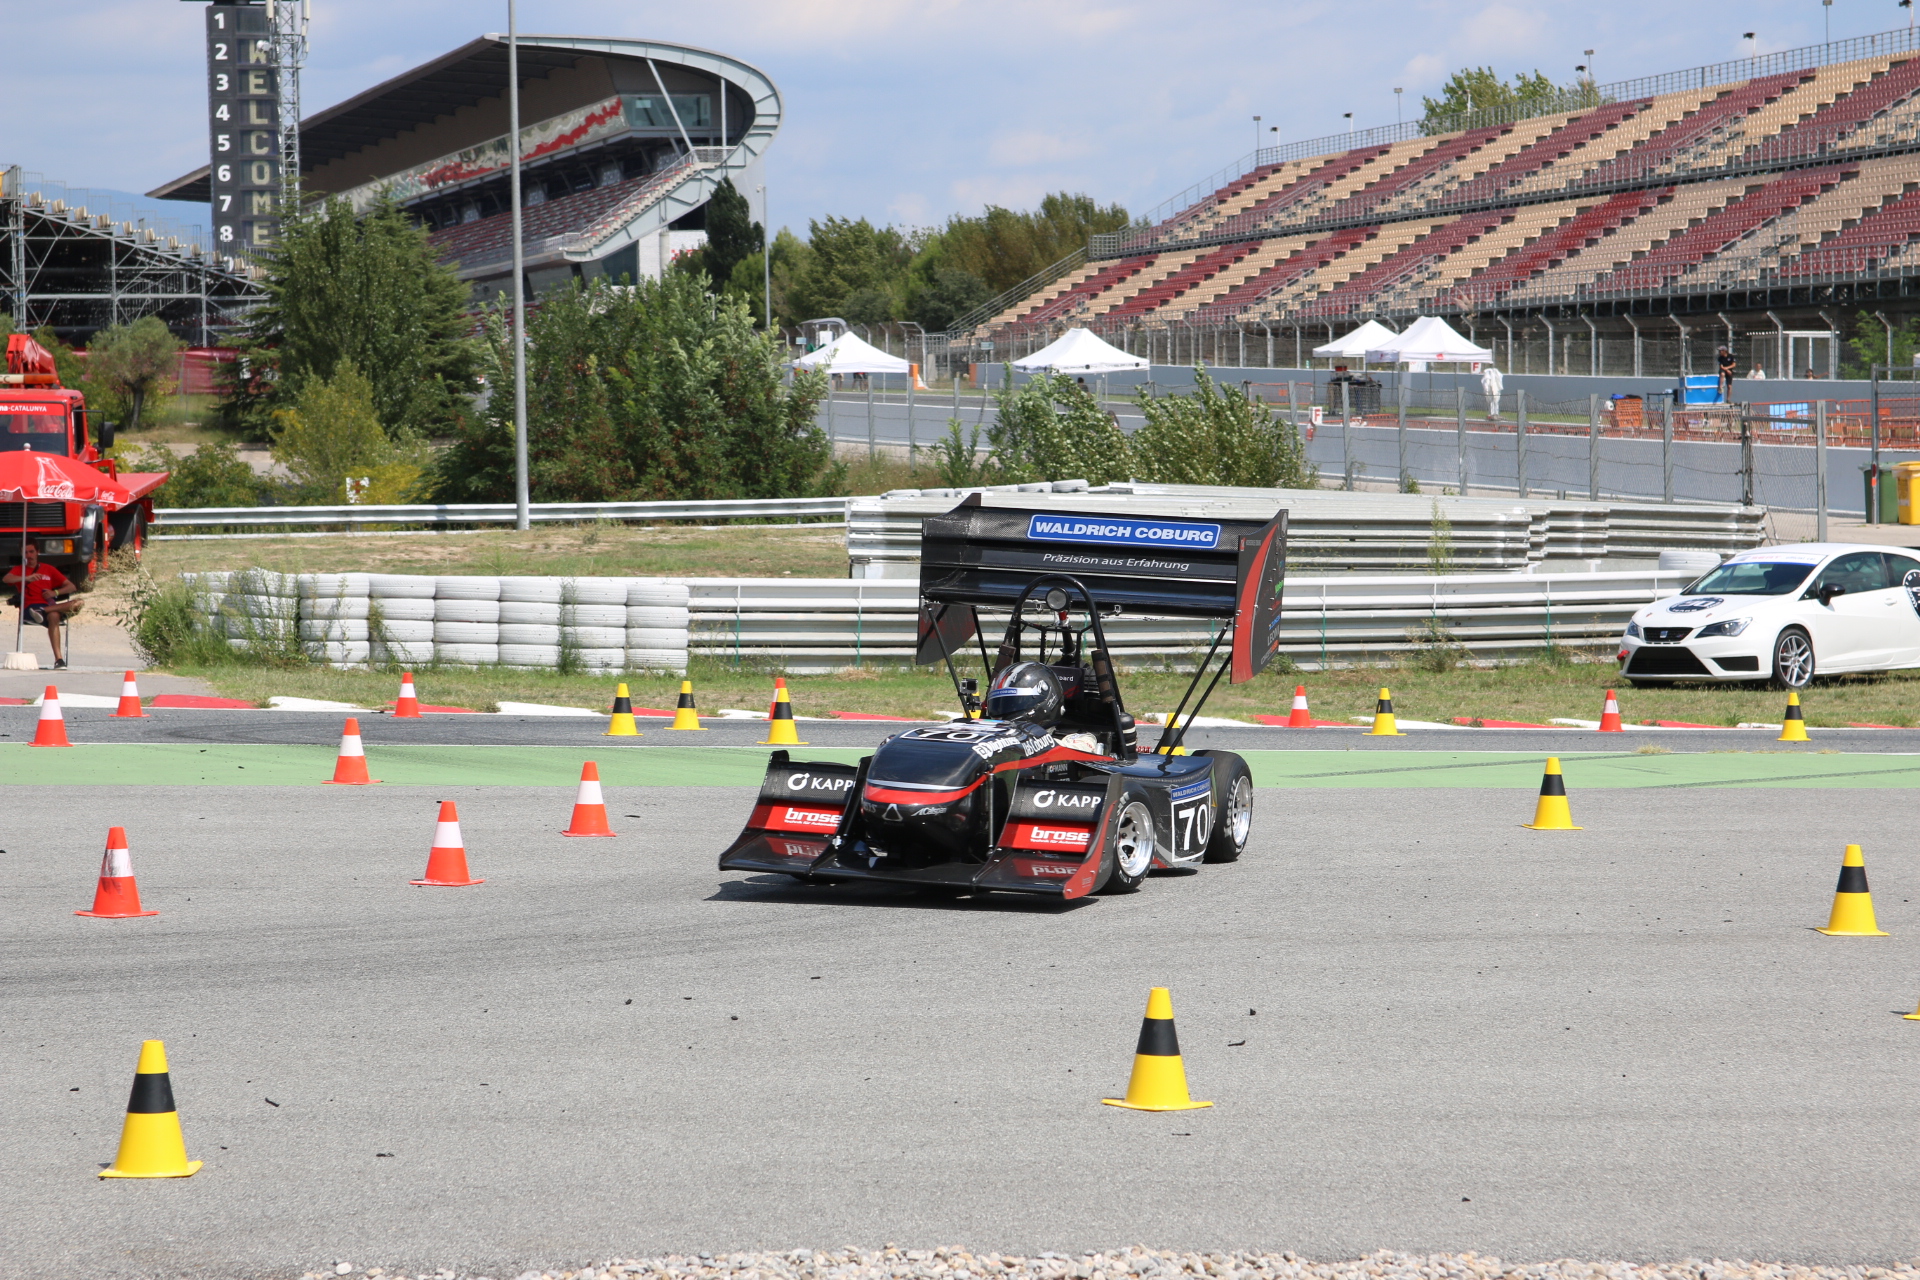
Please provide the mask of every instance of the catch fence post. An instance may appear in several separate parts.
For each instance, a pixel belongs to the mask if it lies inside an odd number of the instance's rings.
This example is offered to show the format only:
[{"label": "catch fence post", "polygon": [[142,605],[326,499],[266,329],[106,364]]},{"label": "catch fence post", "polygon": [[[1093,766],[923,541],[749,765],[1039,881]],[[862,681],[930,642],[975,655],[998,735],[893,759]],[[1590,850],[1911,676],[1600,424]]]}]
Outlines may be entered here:
[{"label": "catch fence post", "polygon": [[1663,501],[1670,504],[1674,502],[1674,460],[1673,455],[1674,429],[1673,398],[1670,394],[1665,400],[1662,412],[1662,447]]},{"label": "catch fence post", "polygon": [[1816,541],[1824,543],[1828,537],[1828,498],[1827,477],[1828,403],[1823,400],[1815,402],[1815,435],[1816,457],[1815,479],[1816,487]]},{"label": "catch fence post", "polygon": [[1589,482],[1589,501],[1597,501],[1599,497],[1599,455],[1600,429],[1600,397],[1598,393],[1589,393],[1589,456],[1588,460]]},{"label": "catch fence post", "polygon": [[1407,461],[1407,380],[1411,375],[1403,373],[1396,376],[1398,407],[1397,445],[1398,459],[1399,486],[1402,491],[1407,489],[1409,477]]},{"label": "catch fence post", "polygon": [[869,463],[873,462],[877,455],[874,397],[872,374],[866,376],[866,400],[869,450]]},{"label": "catch fence post", "polygon": [[1517,496],[1523,500],[1529,496],[1527,456],[1528,428],[1528,415],[1527,392],[1522,388],[1516,392],[1516,458]]},{"label": "catch fence post", "polygon": [[1341,382],[1342,429],[1343,445],[1343,490],[1350,491],[1354,488],[1354,461],[1353,457],[1350,382]]},{"label": "catch fence post", "polygon": [[1458,495],[1464,497],[1467,493],[1468,469],[1468,449],[1466,415],[1466,394],[1464,386],[1459,384],[1456,378],[1456,413],[1458,468]]},{"label": "catch fence post", "polygon": [[907,433],[909,448],[909,467],[913,467],[917,459],[917,442],[915,426],[915,383],[917,379],[910,367],[906,382]]},{"label": "catch fence post", "polygon": [[1742,404],[1740,419],[1740,464],[1739,473],[1742,484],[1742,505],[1751,506],[1754,500],[1753,445],[1751,420],[1748,406]]},{"label": "catch fence post", "polygon": [[1881,366],[1875,365],[1871,367],[1870,396],[1870,459],[1868,471],[1867,493],[1869,510],[1866,514],[1866,524],[1880,524],[1880,487],[1882,482],[1880,468],[1880,384]]}]

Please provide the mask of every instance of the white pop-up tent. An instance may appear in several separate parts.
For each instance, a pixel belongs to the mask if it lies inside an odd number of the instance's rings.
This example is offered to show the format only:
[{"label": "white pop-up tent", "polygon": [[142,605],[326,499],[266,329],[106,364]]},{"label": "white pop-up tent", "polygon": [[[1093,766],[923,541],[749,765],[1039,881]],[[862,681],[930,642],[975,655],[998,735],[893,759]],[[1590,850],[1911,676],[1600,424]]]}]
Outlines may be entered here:
[{"label": "white pop-up tent", "polygon": [[1125,352],[1109,344],[1085,328],[1071,328],[1061,337],[1041,350],[1013,363],[1013,369],[1028,373],[1047,371],[1071,375],[1106,373],[1125,370],[1145,370],[1149,368],[1148,359]]},{"label": "white pop-up tent", "polygon": [[1435,362],[1490,362],[1494,356],[1490,349],[1478,346],[1459,334],[1440,317],[1420,317],[1402,333],[1369,348],[1365,356],[1368,361],[1392,364],[1405,362],[1420,365]]},{"label": "white pop-up tent", "polygon": [[1341,359],[1368,359],[1368,351],[1400,336],[1376,320],[1369,320],[1364,325],[1333,341],[1313,349],[1312,355],[1318,358]]},{"label": "white pop-up tent", "polygon": [[794,369],[806,371],[819,370],[837,374],[907,374],[910,369],[909,362],[886,353],[861,340],[850,331],[842,333],[830,343],[793,361]]}]

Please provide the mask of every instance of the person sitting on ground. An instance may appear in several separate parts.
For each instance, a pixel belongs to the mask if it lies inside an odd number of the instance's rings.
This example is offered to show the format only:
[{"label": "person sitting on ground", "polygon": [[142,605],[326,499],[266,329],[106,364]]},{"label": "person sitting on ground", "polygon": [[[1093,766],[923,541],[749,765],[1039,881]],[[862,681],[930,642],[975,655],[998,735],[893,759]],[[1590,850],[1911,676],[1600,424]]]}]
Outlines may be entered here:
[{"label": "person sitting on ground", "polygon": [[37,547],[29,540],[24,547],[24,565],[11,566],[0,580],[17,589],[16,602],[21,605],[27,623],[46,626],[56,671],[68,666],[63,650],[60,623],[82,607],[82,601],[61,599],[74,593],[78,588],[56,567],[39,564]]},{"label": "person sitting on ground", "polygon": [[1499,420],[1500,399],[1503,388],[1503,376],[1495,364],[1487,363],[1481,373],[1482,388],[1488,399],[1488,411],[1487,420],[1491,422]]}]

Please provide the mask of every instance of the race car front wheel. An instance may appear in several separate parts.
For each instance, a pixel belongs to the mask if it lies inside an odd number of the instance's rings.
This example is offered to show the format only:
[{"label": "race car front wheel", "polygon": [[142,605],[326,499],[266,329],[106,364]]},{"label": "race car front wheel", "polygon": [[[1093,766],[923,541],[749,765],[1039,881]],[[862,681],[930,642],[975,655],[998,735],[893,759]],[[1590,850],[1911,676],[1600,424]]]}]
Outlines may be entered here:
[{"label": "race car front wheel", "polygon": [[1212,832],[1202,861],[1209,863],[1226,863],[1236,861],[1244,851],[1251,832],[1253,809],[1253,789],[1249,770],[1243,758],[1232,752],[1210,752],[1214,756],[1220,811],[1216,814]]},{"label": "race car front wheel", "polygon": [[1130,790],[1122,793],[1116,824],[1113,870],[1101,892],[1112,894],[1130,893],[1136,891],[1152,864],[1156,846],[1153,818],[1145,796],[1137,791]]}]

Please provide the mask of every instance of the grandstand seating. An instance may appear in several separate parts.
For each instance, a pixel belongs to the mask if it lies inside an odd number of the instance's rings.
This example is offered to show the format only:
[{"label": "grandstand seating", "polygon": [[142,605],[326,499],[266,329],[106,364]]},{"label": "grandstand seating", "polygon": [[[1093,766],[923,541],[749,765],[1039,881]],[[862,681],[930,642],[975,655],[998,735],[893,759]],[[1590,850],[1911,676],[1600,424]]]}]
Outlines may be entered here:
[{"label": "grandstand seating", "polygon": [[1778,278],[1838,274],[1910,258],[1920,272],[1920,241],[1920,56],[1904,32],[1855,43],[1873,55],[1832,63],[1773,56],[1760,75],[1717,83],[1687,73],[1664,78],[1689,87],[1439,135],[1403,133],[1328,153],[1259,164],[1151,227],[1120,237],[1121,257],[1078,267],[988,324],[1047,324],[1070,320],[1137,327],[1186,318],[1205,325],[1529,307],[1625,293],[1721,289]]},{"label": "grandstand seating", "polygon": [[[652,173],[575,193],[523,209],[523,242],[531,247],[559,236],[586,234],[604,217],[631,200],[643,199],[650,189],[666,185],[669,174]],[[512,255],[512,214],[504,212],[430,233],[429,240],[443,260],[475,263]]]}]

